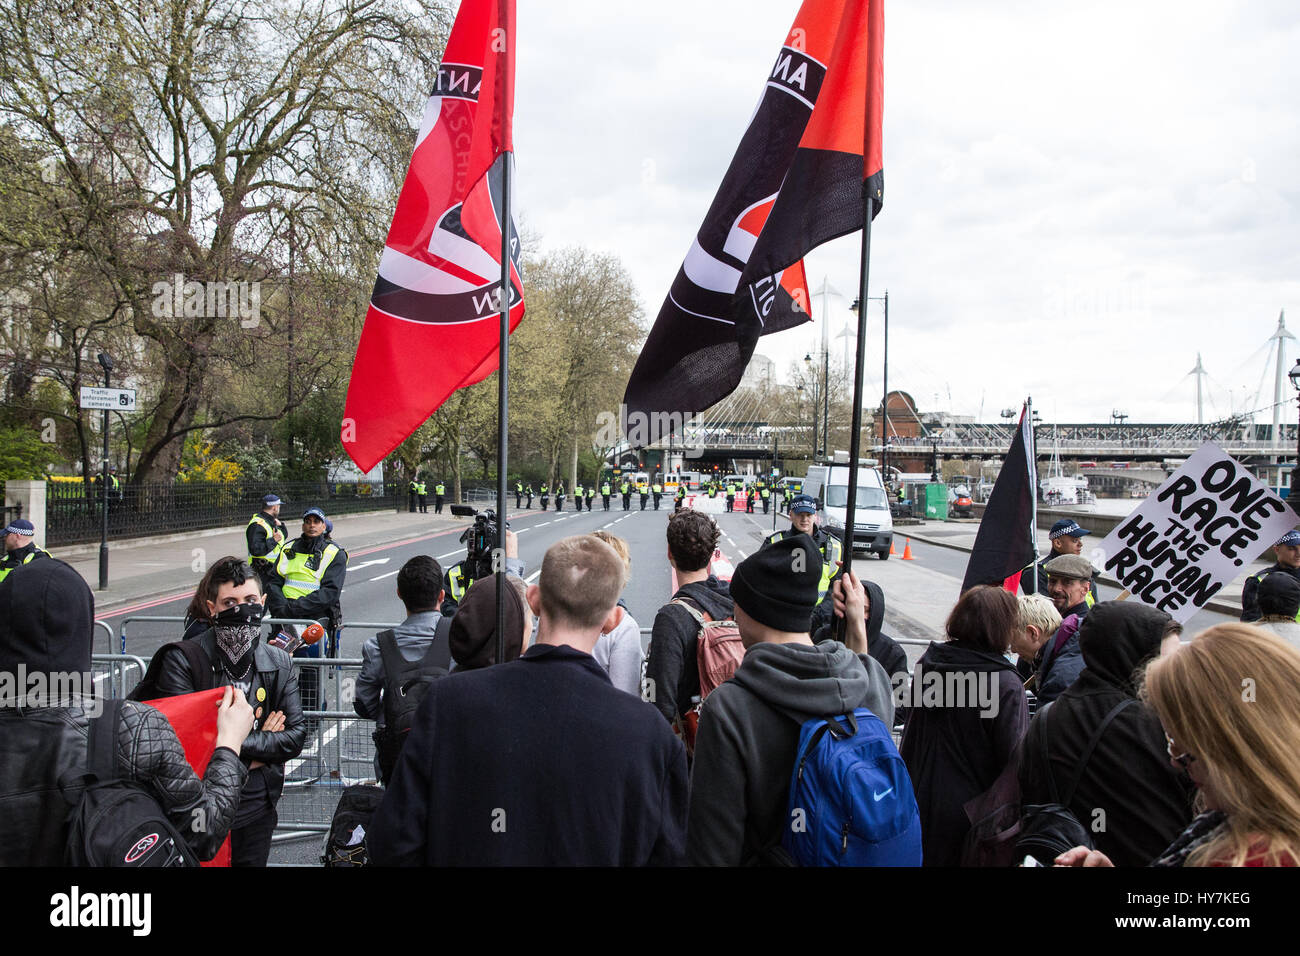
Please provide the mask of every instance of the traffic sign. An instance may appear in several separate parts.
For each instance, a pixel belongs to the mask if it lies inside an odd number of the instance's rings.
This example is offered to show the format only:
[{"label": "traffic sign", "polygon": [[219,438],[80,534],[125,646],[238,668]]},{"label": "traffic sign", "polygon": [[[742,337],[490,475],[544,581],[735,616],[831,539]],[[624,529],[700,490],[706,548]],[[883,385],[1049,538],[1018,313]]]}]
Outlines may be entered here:
[{"label": "traffic sign", "polygon": [[84,409],[106,409],[122,411],[134,411],[136,407],[136,390],[132,388],[115,388],[87,387],[83,386],[80,390],[80,407]]}]

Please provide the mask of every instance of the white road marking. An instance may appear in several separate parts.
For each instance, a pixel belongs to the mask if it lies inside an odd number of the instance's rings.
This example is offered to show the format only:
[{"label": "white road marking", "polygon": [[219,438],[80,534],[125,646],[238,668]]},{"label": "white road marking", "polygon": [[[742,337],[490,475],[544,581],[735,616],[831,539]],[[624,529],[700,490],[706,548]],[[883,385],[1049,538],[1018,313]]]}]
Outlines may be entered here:
[{"label": "white road marking", "polygon": [[437,556],[438,561],[439,560],[456,555],[460,553],[459,551],[454,551],[441,555]]},{"label": "white road marking", "polygon": [[602,529],[606,529],[612,526],[615,522],[612,521],[607,523],[602,526]]},{"label": "white road marking", "polygon": [[540,568],[534,572],[525,579],[525,583],[531,584],[539,577],[540,573]]},{"label": "white road marking", "polygon": [[367,582],[363,583],[368,583],[381,580],[398,574],[400,573],[400,569],[379,576],[371,579]]}]

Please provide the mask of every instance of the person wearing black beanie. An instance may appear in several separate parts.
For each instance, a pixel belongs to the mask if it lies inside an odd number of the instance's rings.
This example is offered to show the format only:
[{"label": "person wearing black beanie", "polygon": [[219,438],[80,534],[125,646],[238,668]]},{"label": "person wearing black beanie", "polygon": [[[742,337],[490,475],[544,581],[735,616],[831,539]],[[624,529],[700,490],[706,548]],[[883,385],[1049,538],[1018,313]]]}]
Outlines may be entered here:
[{"label": "person wearing black beanie", "polygon": [[767,851],[779,844],[785,825],[789,784],[801,726],[806,720],[840,715],[863,706],[892,727],[894,708],[890,680],[881,665],[867,655],[864,590],[856,575],[844,573],[832,587],[845,598],[849,646],[833,640],[814,645],[808,631],[822,573],[822,556],[810,536],[798,533],[766,546],[737,565],[731,583],[735,618],[747,653],[732,678],[716,688],[705,702],[696,740],[687,833],[687,861],[693,865],[743,865],[762,861]]},{"label": "person wearing black beanie", "polygon": [[[68,563],[52,558],[23,565],[0,582],[0,675],[0,698],[15,690],[26,697],[23,707],[10,700],[0,701],[0,805],[5,809],[5,826],[0,829],[0,866],[55,866],[64,864],[69,832],[69,806],[60,796],[60,776],[86,764],[90,720],[104,713],[103,701],[93,697],[93,686],[88,686],[95,601],[88,585]],[[216,855],[234,818],[247,772],[237,756],[254,720],[253,710],[238,690],[230,690],[217,708],[216,746],[202,779],[196,776],[170,723],[160,711],[144,703],[122,701],[114,729],[116,765],[122,778],[150,792],[195,855],[206,860]],[[37,674],[49,695],[35,702],[28,690]],[[75,801],[79,796],[74,783],[66,796]],[[22,688],[11,682],[16,674],[25,676]]]},{"label": "person wearing black beanie", "polygon": [[1258,606],[1261,616],[1256,624],[1286,640],[1294,646],[1300,648],[1300,585],[1291,574],[1275,572],[1267,575],[1260,582],[1256,592]]}]

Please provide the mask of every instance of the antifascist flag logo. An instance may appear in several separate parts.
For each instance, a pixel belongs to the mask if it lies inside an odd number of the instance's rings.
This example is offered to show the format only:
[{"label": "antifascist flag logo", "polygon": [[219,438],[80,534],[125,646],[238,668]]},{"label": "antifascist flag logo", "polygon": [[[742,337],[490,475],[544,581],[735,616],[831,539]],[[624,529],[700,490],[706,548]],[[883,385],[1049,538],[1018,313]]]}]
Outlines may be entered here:
[{"label": "antifascist flag logo", "polygon": [[384,249],[352,372],[341,438],[356,466],[366,472],[412,433],[457,389],[478,382],[497,368],[498,321],[503,295],[501,248],[503,232],[509,237],[509,280],[504,289],[512,332],[524,312],[518,232],[504,208],[506,162],[513,162],[510,126],[513,90],[513,0],[462,0],[423,118]]},{"label": "antifascist flag logo", "polygon": [[880,0],[805,0],[766,80],[761,99],[713,201],[673,283],[631,377],[624,400],[630,413],[693,412],[709,407],[731,393],[739,383],[759,337],[807,322],[809,298],[802,257],[817,245],[862,228],[865,188],[878,205],[883,195],[880,139],[883,17]]}]

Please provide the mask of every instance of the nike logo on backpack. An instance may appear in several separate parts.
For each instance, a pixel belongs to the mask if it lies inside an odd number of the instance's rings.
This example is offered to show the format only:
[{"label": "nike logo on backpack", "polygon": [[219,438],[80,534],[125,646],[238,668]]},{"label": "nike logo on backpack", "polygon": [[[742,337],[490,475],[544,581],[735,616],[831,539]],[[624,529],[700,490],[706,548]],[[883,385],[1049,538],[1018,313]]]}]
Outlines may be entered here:
[{"label": "nike logo on backpack", "polygon": [[880,801],[882,799],[890,793],[894,789],[892,786],[885,791],[881,793],[875,793],[873,790],[873,797],[876,802]]}]

